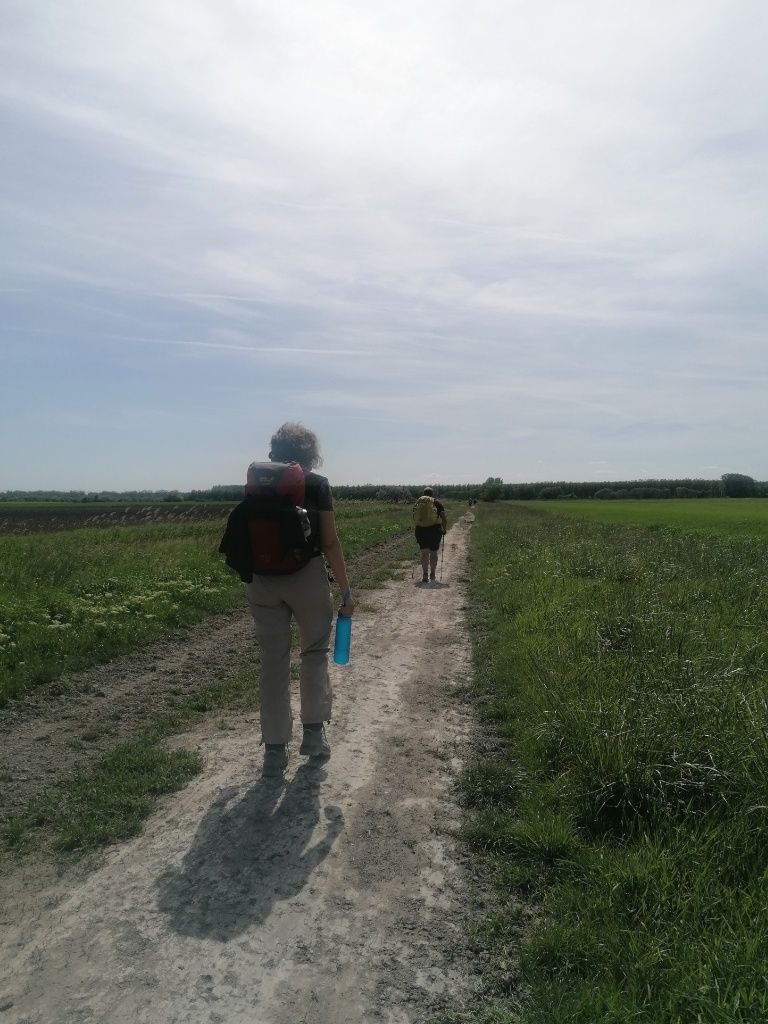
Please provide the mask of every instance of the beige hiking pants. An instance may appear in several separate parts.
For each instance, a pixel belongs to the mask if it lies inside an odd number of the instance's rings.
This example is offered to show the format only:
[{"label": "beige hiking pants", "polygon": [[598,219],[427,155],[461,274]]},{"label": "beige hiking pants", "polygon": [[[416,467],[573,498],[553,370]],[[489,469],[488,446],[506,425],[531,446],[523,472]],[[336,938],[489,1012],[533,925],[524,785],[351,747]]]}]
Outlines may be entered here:
[{"label": "beige hiking pants", "polygon": [[281,576],[254,576],[251,583],[245,585],[246,598],[254,621],[261,654],[260,706],[262,742],[274,744],[290,742],[293,718],[291,708],[290,667],[291,617],[295,618],[300,633],[301,647],[300,683],[301,719],[303,723],[321,723],[331,719],[332,692],[328,672],[328,656],[333,610],[329,584],[323,559],[315,556],[304,568],[293,574]]}]

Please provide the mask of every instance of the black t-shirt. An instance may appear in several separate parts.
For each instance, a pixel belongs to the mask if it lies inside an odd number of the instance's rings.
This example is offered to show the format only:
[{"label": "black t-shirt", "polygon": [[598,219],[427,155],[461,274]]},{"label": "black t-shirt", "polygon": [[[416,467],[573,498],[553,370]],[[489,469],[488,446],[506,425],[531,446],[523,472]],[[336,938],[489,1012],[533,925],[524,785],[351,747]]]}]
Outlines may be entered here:
[{"label": "black t-shirt", "polygon": [[312,543],[313,557],[319,556],[321,552],[320,512],[327,511],[333,511],[333,500],[331,488],[328,479],[317,473],[311,472],[305,475],[305,506],[308,512],[312,529]]},{"label": "black t-shirt", "polygon": [[332,493],[329,482],[326,478],[315,472],[305,473],[305,506],[308,510],[313,509],[317,511],[333,511],[333,502]]}]

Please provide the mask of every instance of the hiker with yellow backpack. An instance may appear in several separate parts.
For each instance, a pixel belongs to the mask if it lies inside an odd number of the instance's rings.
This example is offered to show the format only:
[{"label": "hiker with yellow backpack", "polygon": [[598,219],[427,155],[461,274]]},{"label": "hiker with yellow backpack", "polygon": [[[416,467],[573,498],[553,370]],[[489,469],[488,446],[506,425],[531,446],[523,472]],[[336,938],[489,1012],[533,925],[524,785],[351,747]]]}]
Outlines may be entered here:
[{"label": "hiker with yellow backpack", "polygon": [[413,519],[415,526],[415,536],[420,549],[422,572],[422,583],[435,582],[439,548],[447,529],[447,520],[445,508],[440,501],[435,498],[432,487],[425,487],[422,494],[417,500],[413,508]]}]

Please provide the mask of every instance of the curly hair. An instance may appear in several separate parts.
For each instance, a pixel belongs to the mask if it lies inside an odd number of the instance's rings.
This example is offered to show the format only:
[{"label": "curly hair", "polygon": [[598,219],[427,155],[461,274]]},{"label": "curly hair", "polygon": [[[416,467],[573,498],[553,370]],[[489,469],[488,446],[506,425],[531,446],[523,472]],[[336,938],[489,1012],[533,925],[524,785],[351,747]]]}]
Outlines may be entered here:
[{"label": "curly hair", "polygon": [[318,438],[311,430],[299,423],[293,422],[286,422],[273,434],[270,443],[270,458],[276,462],[298,462],[304,470],[309,471],[322,464]]}]

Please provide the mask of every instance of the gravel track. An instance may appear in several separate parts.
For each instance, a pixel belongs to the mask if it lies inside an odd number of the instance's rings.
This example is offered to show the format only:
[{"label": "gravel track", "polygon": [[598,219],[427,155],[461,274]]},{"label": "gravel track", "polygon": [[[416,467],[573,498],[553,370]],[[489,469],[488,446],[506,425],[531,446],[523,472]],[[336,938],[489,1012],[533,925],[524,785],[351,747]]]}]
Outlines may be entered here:
[{"label": "gravel track", "polygon": [[[298,757],[296,741],[285,780],[261,779],[257,716],[248,711],[224,731],[209,719],[172,743],[200,751],[205,768],[182,792],[165,797],[139,837],[107,851],[93,870],[66,869],[60,877],[23,861],[0,881],[0,956],[0,1023],[45,1024],[145,1022],[149,1024],[296,1024],[362,1024],[369,1021],[418,1024],[447,1004],[457,1009],[474,998],[477,978],[466,946],[467,878],[454,839],[460,818],[452,785],[472,742],[473,721],[458,692],[470,680],[469,644],[463,619],[466,548],[470,519],[465,516],[446,537],[446,582],[426,588],[406,577],[367,595],[355,622],[351,665],[332,669],[337,702],[329,735],[334,755],[320,768]],[[242,615],[222,625],[233,645],[248,631]],[[149,684],[140,658],[134,676],[136,693]],[[220,646],[222,634],[212,628],[210,646]],[[217,672],[215,653],[204,671]]]}]

